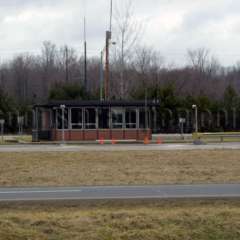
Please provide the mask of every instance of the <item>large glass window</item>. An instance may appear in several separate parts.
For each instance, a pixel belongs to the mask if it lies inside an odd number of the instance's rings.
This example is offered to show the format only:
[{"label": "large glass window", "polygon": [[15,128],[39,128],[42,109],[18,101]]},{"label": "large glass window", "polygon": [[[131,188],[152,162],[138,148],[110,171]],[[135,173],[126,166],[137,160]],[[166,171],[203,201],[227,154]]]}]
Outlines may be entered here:
[{"label": "large glass window", "polygon": [[125,117],[126,121],[126,128],[133,128],[133,129],[137,128],[137,118],[136,109],[126,109]]},{"label": "large glass window", "polygon": [[109,108],[99,108],[98,112],[99,128],[102,129],[109,129]]},{"label": "large glass window", "polygon": [[62,110],[63,109],[57,109],[56,112],[56,121],[57,127],[58,129],[62,129],[63,128],[62,123],[64,119],[64,129],[68,129],[68,124],[69,120],[68,113],[68,109],[65,109],[64,111],[64,115],[63,117]]},{"label": "large glass window", "polygon": [[123,115],[123,109],[119,109],[121,108],[117,109],[112,109],[112,128],[119,129],[123,128],[124,123],[123,120],[124,120]]},{"label": "large glass window", "polygon": [[88,129],[96,129],[96,109],[92,108],[86,108],[85,111],[85,128]]},{"label": "large glass window", "polygon": [[83,110],[80,108],[72,108],[71,111],[71,123],[72,129],[82,129],[83,127]]}]

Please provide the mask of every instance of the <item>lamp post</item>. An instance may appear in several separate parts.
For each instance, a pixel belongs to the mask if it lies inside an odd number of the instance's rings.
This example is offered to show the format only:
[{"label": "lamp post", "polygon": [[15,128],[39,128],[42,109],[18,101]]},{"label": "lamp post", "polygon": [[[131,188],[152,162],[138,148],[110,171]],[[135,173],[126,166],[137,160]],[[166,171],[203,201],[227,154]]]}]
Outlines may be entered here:
[{"label": "lamp post", "polygon": [[62,144],[66,143],[65,142],[65,125],[64,127],[65,118],[64,120],[65,110],[66,106],[64,105],[60,105],[60,109],[62,110]]},{"label": "lamp post", "polygon": [[198,133],[198,109],[197,105],[193,104],[195,105],[192,105],[193,110],[195,110],[195,132]]}]

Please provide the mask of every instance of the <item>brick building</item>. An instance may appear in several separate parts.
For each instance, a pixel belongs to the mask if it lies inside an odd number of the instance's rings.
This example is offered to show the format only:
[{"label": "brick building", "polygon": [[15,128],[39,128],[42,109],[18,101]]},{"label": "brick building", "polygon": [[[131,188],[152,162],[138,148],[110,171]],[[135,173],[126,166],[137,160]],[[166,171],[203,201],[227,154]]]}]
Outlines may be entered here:
[{"label": "brick building", "polygon": [[147,137],[151,140],[152,133],[152,129],[156,124],[157,112],[156,110],[159,105],[158,103],[147,101],[57,101],[46,104],[34,106],[33,111],[34,121],[33,132],[33,141],[45,140],[54,141],[60,141],[64,139],[66,141],[93,141],[101,139],[110,140],[134,140],[139,141]]}]

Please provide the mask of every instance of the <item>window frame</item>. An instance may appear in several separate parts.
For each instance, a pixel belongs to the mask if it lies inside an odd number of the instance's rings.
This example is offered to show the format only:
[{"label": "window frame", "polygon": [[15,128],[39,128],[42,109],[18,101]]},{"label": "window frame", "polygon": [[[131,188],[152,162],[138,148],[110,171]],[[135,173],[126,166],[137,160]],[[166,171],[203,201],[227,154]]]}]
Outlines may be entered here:
[{"label": "window frame", "polygon": [[[138,129],[138,109],[133,107],[131,107],[123,109],[125,110],[125,128],[128,130],[134,129],[134,130]],[[135,123],[129,122],[127,122],[127,113],[130,109],[132,112],[135,112],[135,116],[136,120]],[[135,126],[136,127],[132,127],[134,124]],[[132,126],[130,127],[126,127],[129,126],[127,125]]]},{"label": "window frame", "polygon": [[[126,128],[125,121],[125,109],[121,107],[113,107],[115,108],[111,108],[111,129],[117,129],[121,130]],[[117,124],[113,122],[113,118],[114,110],[121,110],[122,112],[122,123],[117,123]],[[121,125],[122,127],[119,126]],[[118,126],[120,127],[117,127]]]},{"label": "window frame", "polygon": [[[98,129],[97,116],[98,113],[97,108],[93,107],[85,107],[84,110],[83,119],[84,125],[84,129],[87,130],[96,130]],[[95,112],[95,122],[93,123],[86,123],[86,110],[89,109],[93,109]],[[87,126],[94,125],[96,126],[93,128],[88,128],[85,126],[89,125]]]},{"label": "window frame", "polygon": [[[77,130],[75,131],[79,130],[83,130],[84,128],[84,108],[80,107],[72,107],[70,110],[70,129],[73,130]],[[76,109],[74,110],[78,109],[81,110],[82,114],[81,113],[82,117],[82,121],[80,125],[80,123],[76,124],[78,123],[73,123],[72,120],[72,110]],[[81,126],[81,128],[73,128],[73,126]]]}]

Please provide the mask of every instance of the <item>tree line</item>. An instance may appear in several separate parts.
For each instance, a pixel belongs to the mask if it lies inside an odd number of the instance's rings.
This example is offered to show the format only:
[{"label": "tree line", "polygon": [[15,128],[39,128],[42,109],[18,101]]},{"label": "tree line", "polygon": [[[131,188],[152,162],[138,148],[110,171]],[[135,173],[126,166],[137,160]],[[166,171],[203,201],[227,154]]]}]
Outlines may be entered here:
[{"label": "tree line", "polygon": [[[239,80],[240,74],[240,65],[237,64],[229,68],[221,66],[217,59],[210,55],[210,51],[203,49],[189,50],[186,54],[188,65],[181,67],[175,67],[165,62],[163,56],[152,48],[137,46],[124,63],[123,69],[120,55],[112,50],[111,59],[111,77],[110,85],[111,99],[136,100],[147,100],[159,101],[162,109],[168,109],[172,111],[182,108],[191,109],[192,104],[197,104],[200,111],[229,111],[228,118],[237,117],[240,109],[240,84]],[[19,55],[8,61],[1,63],[0,68],[0,108],[2,117],[8,113],[13,111],[20,115],[30,111],[33,104],[45,102],[50,100],[89,99],[99,99],[100,95],[100,76],[101,68],[100,59],[96,57],[89,57],[87,67],[88,84],[87,88],[83,85],[84,81],[84,61],[83,57],[78,55],[76,50],[68,46],[57,48],[56,45],[50,42],[44,42],[42,48],[41,54],[37,55],[25,54]],[[234,127],[231,120],[229,119],[227,129],[237,128],[237,123]],[[213,126],[209,126],[206,130],[217,129]],[[175,119],[175,124],[177,127],[177,119]],[[119,89],[122,89],[123,93],[120,93]],[[237,113],[232,113],[233,109]]]},{"label": "tree line", "polygon": [[[186,64],[179,66],[167,62],[160,52],[141,43],[141,37],[144,33],[144,22],[136,20],[134,12],[134,0],[126,1],[116,1],[113,13],[113,37],[117,44],[111,46],[110,63],[110,99],[158,101],[160,103],[158,123],[158,131],[177,132],[179,118],[187,112],[189,123],[185,126],[187,131],[191,131],[193,127],[192,105],[196,104],[200,112],[200,124],[201,130],[233,130],[239,128],[240,98],[240,63],[230,67],[223,67],[215,56],[207,49],[203,48],[186,50]],[[18,117],[23,115],[30,116],[33,104],[43,103],[53,100],[65,100],[76,99],[81,100],[100,99],[101,77],[105,73],[99,57],[87,57],[87,70],[88,84],[84,87],[84,57],[73,47],[66,45],[60,47],[49,41],[45,41],[42,46],[40,54],[23,53],[0,63],[0,118],[9,119],[7,126],[9,130],[13,131],[17,124],[10,124],[16,122]],[[25,126],[31,128],[31,117],[25,117]]]}]

